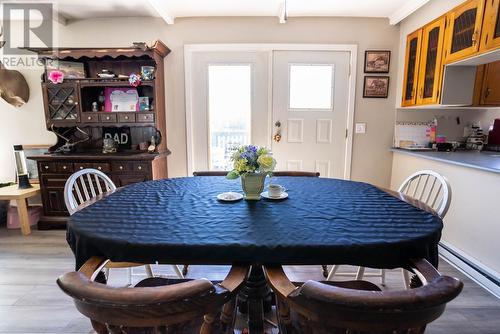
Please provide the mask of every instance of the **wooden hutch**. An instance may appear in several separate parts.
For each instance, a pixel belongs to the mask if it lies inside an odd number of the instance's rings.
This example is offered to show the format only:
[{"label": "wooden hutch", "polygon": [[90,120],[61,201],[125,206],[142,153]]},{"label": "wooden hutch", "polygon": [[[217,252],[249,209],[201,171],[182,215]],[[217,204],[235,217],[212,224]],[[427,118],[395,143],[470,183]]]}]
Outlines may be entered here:
[{"label": "wooden hutch", "polygon": [[[151,47],[141,43],[134,43],[134,47],[118,48],[79,48],[33,49],[46,64],[56,61],[83,64],[85,75],[78,78],[66,79],[61,83],[54,84],[49,80],[47,70],[42,77],[42,88],[47,130],[61,134],[72,143],[78,143],[65,152],[59,152],[67,141],[58,136],[58,141],[46,154],[27,157],[37,161],[44,210],[44,214],[39,223],[39,228],[64,227],[68,216],[64,201],[64,188],[66,180],[73,172],[86,168],[94,168],[107,174],[118,187],[142,181],[167,178],[167,157],[170,152],[167,148],[166,137],[166,130],[164,80],[164,58],[171,51],[160,41],[156,41]],[[136,89],[139,97],[147,97],[148,106],[135,111],[110,111],[101,105],[105,90],[118,87]],[[103,135],[111,131],[125,137],[116,153],[103,153]],[[151,80],[143,80],[139,86],[132,88],[127,77],[132,73],[140,75],[142,66],[152,66],[155,70]],[[147,148],[151,143],[153,137],[159,143],[153,153],[148,153]],[[104,72],[116,74],[115,78],[101,78]],[[96,101],[101,101],[98,106],[96,111]],[[81,140],[88,135],[89,140]]]}]

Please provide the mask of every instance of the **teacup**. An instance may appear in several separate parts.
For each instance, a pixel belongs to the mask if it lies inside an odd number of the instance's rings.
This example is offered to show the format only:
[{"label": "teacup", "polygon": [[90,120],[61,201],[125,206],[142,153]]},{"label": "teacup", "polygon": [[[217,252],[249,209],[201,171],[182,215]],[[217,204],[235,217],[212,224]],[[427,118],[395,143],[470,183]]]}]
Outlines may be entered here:
[{"label": "teacup", "polygon": [[281,186],[276,184],[270,184],[268,187],[268,193],[270,197],[280,197],[284,191],[285,190],[284,187]]}]

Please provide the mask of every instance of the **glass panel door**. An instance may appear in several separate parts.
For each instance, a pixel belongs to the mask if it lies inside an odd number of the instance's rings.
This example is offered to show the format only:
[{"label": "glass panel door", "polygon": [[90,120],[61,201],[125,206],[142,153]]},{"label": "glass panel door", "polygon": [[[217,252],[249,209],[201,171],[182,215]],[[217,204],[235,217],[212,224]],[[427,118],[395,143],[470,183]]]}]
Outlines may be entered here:
[{"label": "glass panel door", "polygon": [[417,104],[433,104],[438,103],[441,80],[442,64],[442,54],[444,38],[445,20],[445,16],[430,23],[423,28],[422,45],[422,52],[420,64],[420,68],[418,81],[419,93],[417,100]]},{"label": "glass panel door", "polygon": [[416,101],[417,80],[420,55],[421,44],[422,30],[420,29],[407,36],[406,52],[404,76],[402,106],[406,106],[415,105]]},{"label": "glass panel door", "polygon": [[228,65],[209,65],[208,70],[209,110],[209,158],[209,170],[230,170],[232,166],[230,158],[234,147],[251,143],[251,126],[252,92],[251,64],[245,64],[239,65],[235,64]]},{"label": "glass panel door", "polygon": [[484,13],[483,26],[481,36],[481,44],[480,46],[481,50],[488,50],[500,47],[500,7],[500,0],[487,0],[485,6]]},{"label": "glass panel door", "polygon": [[446,64],[462,58],[469,56],[478,51],[479,47],[479,40],[481,33],[482,19],[483,21],[484,0],[470,0],[453,10],[448,14],[449,18],[449,27],[446,40]]},{"label": "glass panel door", "polygon": [[51,120],[54,124],[59,123],[75,122],[79,119],[78,106],[79,106],[78,91],[76,85],[72,84],[46,84],[44,88],[48,103],[47,106],[47,118]]}]

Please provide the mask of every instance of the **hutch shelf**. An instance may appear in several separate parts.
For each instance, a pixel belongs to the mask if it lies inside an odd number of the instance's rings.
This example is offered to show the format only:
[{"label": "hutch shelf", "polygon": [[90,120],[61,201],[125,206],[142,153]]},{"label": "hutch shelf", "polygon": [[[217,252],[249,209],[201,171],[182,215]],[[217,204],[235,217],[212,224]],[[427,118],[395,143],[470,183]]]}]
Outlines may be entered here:
[{"label": "hutch shelf", "polygon": [[[118,187],[149,180],[167,178],[167,157],[170,153],[167,147],[166,136],[164,69],[164,59],[170,51],[161,41],[155,41],[151,47],[143,43],[134,43],[133,47],[119,48],[80,48],[32,49],[46,65],[46,70],[42,77],[42,88],[46,126],[49,131],[59,134],[57,143],[49,149],[48,153],[27,157],[37,161],[44,213],[39,223],[39,229],[65,227],[68,215],[64,201],[64,186],[67,179],[72,173],[85,168],[95,168],[107,174]],[[106,105],[113,90],[133,91],[141,99],[147,98],[147,108],[139,107],[134,110],[121,110],[113,102],[111,110]],[[61,83],[52,83],[49,79],[49,68],[53,70],[56,65],[63,72],[62,68],[74,66],[80,69],[77,75],[70,75]],[[143,67],[155,68],[153,75],[136,87],[131,87],[127,77],[132,73],[140,75]],[[117,143],[118,149],[117,153],[102,153],[103,138],[110,135]],[[157,149],[152,153],[148,153],[147,148],[154,139]],[[112,72],[117,76],[111,78],[100,78],[99,74]]]}]

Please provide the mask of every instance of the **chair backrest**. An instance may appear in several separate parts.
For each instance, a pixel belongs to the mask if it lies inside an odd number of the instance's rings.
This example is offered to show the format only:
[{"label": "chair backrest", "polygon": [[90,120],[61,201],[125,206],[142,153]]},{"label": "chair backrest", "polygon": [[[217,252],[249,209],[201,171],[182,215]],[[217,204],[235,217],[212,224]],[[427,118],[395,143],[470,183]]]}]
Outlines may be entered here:
[{"label": "chair backrest", "polygon": [[[298,288],[289,281],[283,281],[284,273],[280,275],[278,267],[266,269],[266,275],[270,284],[284,303],[307,320],[307,326],[320,333],[423,333],[426,325],[439,317],[444,311],[446,303],[456,298],[463,288],[463,283],[457,279],[446,276],[441,276],[426,260],[420,260],[413,263],[414,268],[423,285],[413,289],[397,291],[383,291],[371,289],[360,288],[362,281],[340,282],[339,286],[335,286],[335,281],[330,285],[315,281],[308,281]],[[351,288],[348,283],[353,283]]]},{"label": "chair backrest", "polygon": [[207,279],[185,280],[177,284],[165,285],[161,283],[170,280],[159,278],[148,278],[153,283],[140,285],[141,287],[127,288],[129,287],[118,288],[94,282],[94,279],[107,262],[103,259],[94,257],[87,261],[78,272],[70,272],[59,277],[57,283],[64,293],[72,297],[78,310],[84,315],[91,319],[94,327],[114,328],[131,327],[151,328],[184,323],[197,319],[202,319],[205,314],[218,312],[225,303],[235,296],[236,291],[243,283],[249,268],[241,267],[233,267],[224,281],[219,284],[214,284]]},{"label": "chair backrest", "polygon": [[[273,176],[287,176],[308,177],[319,177],[321,173],[317,172],[313,172],[291,171],[277,171],[272,173]],[[227,175],[228,171],[195,171],[194,173],[193,171],[193,176],[223,176]]]},{"label": "chair backrest", "polygon": [[106,192],[116,190],[116,186],[109,177],[99,170],[93,169],[83,169],[71,175],[66,182],[64,190],[64,198],[67,209],[70,214],[71,215],[77,211],[77,207]]},{"label": "chair backrest", "polygon": [[449,183],[445,177],[431,170],[422,170],[410,175],[402,184],[399,188],[398,191],[416,199],[426,204],[430,207],[435,210],[438,215],[442,218],[445,216],[450,206],[452,193]]},{"label": "chair backrest", "polygon": [[321,173],[317,172],[313,172],[293,171],[277,171],[272,173],[273,176],[282,176],[301,177],[319,177]]}]

